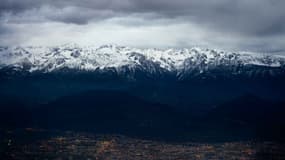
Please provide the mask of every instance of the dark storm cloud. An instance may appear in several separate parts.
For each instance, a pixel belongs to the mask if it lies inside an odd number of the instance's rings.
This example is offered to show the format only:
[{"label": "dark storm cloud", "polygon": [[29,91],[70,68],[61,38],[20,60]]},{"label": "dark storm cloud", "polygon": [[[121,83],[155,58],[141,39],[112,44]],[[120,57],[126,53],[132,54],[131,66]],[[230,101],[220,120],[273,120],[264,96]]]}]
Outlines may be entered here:
[{"label": "dark storm cloud", "polygon": [[[230,45],[237,46],[243,49],[250,48],[263,48],[269,46],[275,46],[274,50],[283,50],[285,47],[282,48],[285,34],[285,25],[284,21],[285,17],[285,0],[206,0],[162,0],[1,0],[0,9],[0,34],[6,33],[3,23],[11,23],[15,24],[28,23],[38,23],[59,22],[65,24],[87,25],[90,23],[95,23],[116,18],[127,17],[123,20],[114,22],[128,26],[143,26],[156,25],[164,27],[168,25],[179,23],[180,24],[191,24],[203,29],[205,34],[211,33],[217,37],[210,37],[209,43],[217,45]],[[242,44],[245,39],[250,40],[249,44]],[[231,40],[231,45],[228,38],[228,37],[235,37],[235,41]],[[267,44],[273,42],[280,45]],[[178,41],[188,41],[186,39]],[[215,38],[220,40],[211,40]]]},{"label": "dark storm cloud", "polygon": [[193,0],[112,0],[33,0],[1,0],[1,4],[0,7],[1,13],[10,12],[14,14],[21,14],[26,11],[38,9],[40,13],[43,6],[50,6],[51,10],[42,14],[43,17],[54,21],[60,21],[66,23],[86,24],[88,21],[104,19],[124,14],[147,13],[151,13],[162,16],[165,18],[179,18],[180,20],[185,22],[190,21],[200,24],[204,27],[213,28],[221,31],[245,34],[260,35],[259,36],[283,33],[285,32],[285,24],[283,21],[285,18],[285,12],[284,8],[285,4],[285,0],[211,0],[209,1]]},{"label": "dark storm cloud", "polygon": [[180,18],[180,20],[185,22],[190,21],[199,24],[203,27],[207,27],[216,30],[241,34],[248,34],[258,36],[265,36],[283,33],[285,32],[285,25],[284,21],[285,17],[285,1],[281,0],[212,0],[208,1],[194,0],[189,1],[185,0],[166,1],[160,0],[154,1],[137,1],[135,5],[138,11],[145,12],[153,12],[164,16],[170,18]]}]

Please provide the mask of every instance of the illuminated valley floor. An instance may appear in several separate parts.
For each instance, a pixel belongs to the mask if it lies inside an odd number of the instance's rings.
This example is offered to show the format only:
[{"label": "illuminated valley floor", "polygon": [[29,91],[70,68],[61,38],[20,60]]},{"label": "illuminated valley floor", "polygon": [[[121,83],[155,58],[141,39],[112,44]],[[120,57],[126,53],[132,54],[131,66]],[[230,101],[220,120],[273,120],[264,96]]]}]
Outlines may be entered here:
[{"label": "illuminated valley floor", "polygon": [[46,136],[46,131],[36,129],[28,128],[20,133],[21,135],[15,136],[17,131],[2,131],[0,154],[0,159],[30,160],[35,159],[55,159],[59,160],[63,159],[74,160],[80,159],[117,160],[171,160],[175,159],[179,160],[200,159],[214,160],[223,159],[230,160],[234,159],[241,160],[262,159],[266,160],[273,159],[285,159],[285,144],[267,141],[266,142],[248,141],[216,142],[210,143],[200,142],[167,142],[152,140],[148,140],[140,138],[135,138],[119,135],[112,135],[96,134],[76,132],[63,132]]}]

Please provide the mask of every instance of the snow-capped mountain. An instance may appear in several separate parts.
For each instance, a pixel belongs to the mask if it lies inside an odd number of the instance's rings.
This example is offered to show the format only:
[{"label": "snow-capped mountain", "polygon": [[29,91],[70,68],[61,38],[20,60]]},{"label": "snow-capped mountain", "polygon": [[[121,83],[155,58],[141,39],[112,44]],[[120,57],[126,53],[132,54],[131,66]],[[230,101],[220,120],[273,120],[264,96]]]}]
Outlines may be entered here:
[{"label": "snow-capped mountain", "polygon": [[56,99],[60,97],[95,90],[111,90],[122,91],[145,99],[152,102],[157,102],[180,108],[186,108],[190,106],[202,112],[222,103],[244,95],[252,95],[265,98],[283,100],[285,96],[285,87],[284,83],[285,79],[285,56],[267,55],[257,53],[235,52],[228,52],[210,49],[195,48],[183,49],[139,49],[114,45],[106,45],[98,47],[90,46],[81,47],[75,44],[70,44],[54,47],[2,47],[0,50],[0,95],[15,95],[29,101],[37,103],[45,103]]},{"label": "snow-capped mountain", "polygon": [[284,68],[285,64],[285,56],[269,55],[245,52],[228,52],[216,50],[199,48],[181,49],[139,49],[113,45],[104,45],[99,47],[89,46],[84,46],[84,47],[74,44],[67,44],[62,46],[50,47],[0,47],[0,68],[8,67],[33,72],[37,71],[44,72],[49,72],[58,71],[64,68],[71,69],[90,71],[109,69],[114,69],[120,72],[121,68],[126,68],[130,70],[134,70],[138,68],[147,72],[155,72],[160,71],[176,73],[177,76],[191,71],[195,71],[201,73],[220,67],[232,68],[236,69],[238,67],[249,67]]}]

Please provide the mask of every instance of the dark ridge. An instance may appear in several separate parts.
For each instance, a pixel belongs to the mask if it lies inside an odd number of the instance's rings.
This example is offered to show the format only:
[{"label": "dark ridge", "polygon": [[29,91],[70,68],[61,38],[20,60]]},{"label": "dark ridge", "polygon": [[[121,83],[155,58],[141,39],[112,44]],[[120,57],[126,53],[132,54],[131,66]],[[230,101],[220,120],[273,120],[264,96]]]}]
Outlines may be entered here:
[{"label": "dark ridge", "polygon": [[236,99],[227,102],[210,110],[205,116],[193,116],[196,112],[188,111],[181,112],[174,106],[165,105],[155,102],[151,102],[137,97],[127,92],[112,90],[93,90],[63,97],[46,104],[41,104],[27,105],[14,97],[6,98],[5,96],[6,101],[1,101],[1,128],[22,128],[27,127],[42,128],[52,130],[63,130],[84,131],[97,133],[120,134],[137,137],[142,137],[150,139],[165,140],[173,140],[178,141],[182,140],[207,141],[227,141],[243,139],[260,139],[284,141],[285,121],[284,116],[285,112],[284,105],[285,103],[269,101],[252,95],[245,95]]},{"label": "dark ridge", "polygon": [[207,117],[206,123],[208,122],[215,125],[212,126],[218,126],[227,129],[236,128],[241,131],[244,131],[243,128],[246,128],[251,131],[253,135],[257,137],[261,137],[265,138],[274,137],[275,139],[284,140],[285,128],[285,102],[279,102],[267,100],[255,96],[250,94],[248,94],[233,100],[225,103],[215,108],[209,112]]},{"label": "dark ridge", "polygon": [[31,111],[30,108],[27,103],[24,102],[21,98],[13,96],[1,95],[0,93],[0,128],[19,128],[28,126],[33,124],[33,116]]},{"label": "dark ridge", "polygon": [[169,106],[156,103],[149,102],[136,97],[124,92],[116,91],[90,91],[79,94],[60,98],[57,100],[41,107],[39,112],[43,113],[43,123],[47,128],[58,129],[75,129],[93,131],[121,132],[130,133],[134,132],[144,134],[145,132],[146,136],[149,132],[155,133],[154,134],[168,129],[181,128],[179,121],[181,121],[183,114],[179,113]]}]

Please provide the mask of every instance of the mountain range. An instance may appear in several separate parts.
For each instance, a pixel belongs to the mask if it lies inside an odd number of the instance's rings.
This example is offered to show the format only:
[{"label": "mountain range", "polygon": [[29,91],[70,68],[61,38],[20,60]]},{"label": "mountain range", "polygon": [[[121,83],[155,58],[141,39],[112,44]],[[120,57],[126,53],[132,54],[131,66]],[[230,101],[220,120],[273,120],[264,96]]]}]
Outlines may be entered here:
[{"label": "mountain range", "polygon": [[104,45],[99,47],[89,46],[80,46],[72,43],[60,46],[52,47],[0,47],[0,128],[11,127],[23,127],[30,126],[42,128],[82,130],[126,133],[137,135],[141,134],[161,136],[166,135],[172,138],[176,135],[192,137],[193,133],[207,137],[211,135],[219,135],[221,138],[224,132],[231,136],[235,134],[268,137],[277,137],[282,139],[282,133],[285,133],[285,121],[283,117],[285,113],[285,56],[245,52],[229,52],[211,49],[194,48],[186,49],[139,49],[114,45]]},{"label": "mountain range", "polygon": [[[187,48],[181,49],[139,49],[115,45],[104,45],[99,47],[89,46],[81,46],[74,44],[66,44],[61,46],[51,47],[0,47],[0,69],[8,68],[12,68],[15,70],[22,70],[30,72],[41,72],[45,73],[50,72],[56,72],[68,69],[70,70],[85,71],[97,71],[112,70],[119,74],[123,74],[127,72],[129,76],[136,71],[141,71],[150,74],[159,74],[163,73],[172,74],[178,79],[182,79],[187,75],[203,75],[209,72],[214,72],[218,69],[228,70],[230,74],[237,75],[245,73],[248,74],[266,74],[267,71],[269,75],[284,73],[285,60],[285,56],[253,53],[249,52],[229,52],[211,49],[204,49],[196,47],[188,49]],[[255,69],[248,69],[250,68],[257,68]]]}]

